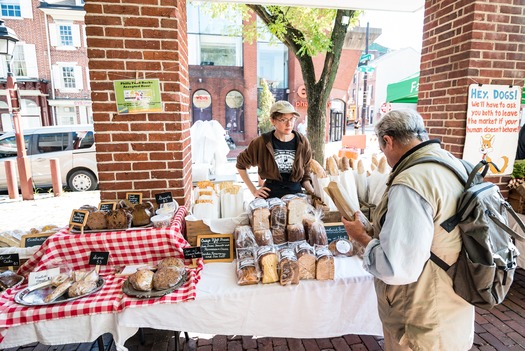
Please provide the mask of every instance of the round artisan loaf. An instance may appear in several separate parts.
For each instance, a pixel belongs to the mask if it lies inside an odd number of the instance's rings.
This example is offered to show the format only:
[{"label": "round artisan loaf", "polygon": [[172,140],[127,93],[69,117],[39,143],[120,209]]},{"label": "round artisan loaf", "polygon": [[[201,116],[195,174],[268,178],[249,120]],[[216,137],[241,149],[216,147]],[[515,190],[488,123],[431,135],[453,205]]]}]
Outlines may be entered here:
[{"label": "round artisan loaf", "polygon": [[134,273],[129,276],[129,281],[135,290],[144,291],[148,291],[152,290],[153,286],[153,278],[154,274],[152,271],[145,269],[141,269]]},{"label": "round artisan loaf", "polygon": [[175,267],[184,270],[185,267],[184,262],[182,259],[175,257],[169,257],[162,259],[158,264],[158,268],[169,267]]},{"label": "round artisan loaf", "polygon": [[176,285],[182,279],[182,274],[181,270],[174,267],[165,267],[158,269],[155,273],[153,277],[153,288],[156,290],[163,290],[168,289]]},{"label": "round artisan loaf", "polygon": [[107,227],[106,213],[102,211],[96,211],[89,214],[86,224],[91,230],[97,230],[106,229]]}]

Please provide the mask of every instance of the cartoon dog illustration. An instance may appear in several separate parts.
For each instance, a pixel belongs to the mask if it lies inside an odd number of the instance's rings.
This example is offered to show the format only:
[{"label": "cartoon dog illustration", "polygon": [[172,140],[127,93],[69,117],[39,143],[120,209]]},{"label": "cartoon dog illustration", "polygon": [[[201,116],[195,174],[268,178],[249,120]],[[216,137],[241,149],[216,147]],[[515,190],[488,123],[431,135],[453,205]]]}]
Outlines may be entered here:
[{"label": "cartoon dog illustration", "polygon": [[481,144],[480,151],[482,155],[482,160],[489,162],[489,166],[491,173],[496,174],[503,174],[506,169],[508,165],[508,161],[509,161],[507,156],[502,156],[503,162],[504,160],[503,166],[499,167],[499,165],[496,165],[500,168],[499,172],[494,165],[495,164],[488,155],[490,153],[493,151],[493,143],[495,135],[491,134],[487,134],[481,137]]}]

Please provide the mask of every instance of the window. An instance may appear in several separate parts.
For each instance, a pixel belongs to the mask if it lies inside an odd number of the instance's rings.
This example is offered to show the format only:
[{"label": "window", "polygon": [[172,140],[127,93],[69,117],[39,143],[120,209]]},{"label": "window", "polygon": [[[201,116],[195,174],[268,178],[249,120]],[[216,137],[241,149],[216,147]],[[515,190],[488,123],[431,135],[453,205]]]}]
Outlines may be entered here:
[{"label": "window", "polygon": [[22,17],[20,4],[15,2],[16,3],[1,3],[0,5],[1,13],[2,17],[19,17],[17,18]]},{"label": "window", "polygon": [[242,94],[238,91],[233,90],[229,92],[226,96],[225,116],[226,116],[226,129],[230,132],[244,132],[244,98]]},{"label": "window", "polygon": [[59,25],[59,37],[60,45],[65,46],[73,46],[73,36],[72,29],[70,25]]},{"label": "window", "polygon": [[[3,138],[5,139],[0,139],[0,158],[13,157],[17,155],[17,151],[16,140],[15,136],[11,136],[13,137]],[[24,137],[26,152],[29,143],[30,137],[29,135],[25,135]]]},{"label": "window", "polygon": [[14,76],[27,76],[26,60],[25,57],[24,51],[22,46],[15,46],[15,49],[13,55],[12,68]]},{"label": "window", "polygon": [[83,132],[73,133],[73,137],[74,143],[73,148],[76,149],[83,149],[90,148],[94,143],[94,136],[93,132],[89,131],[90,132]]},{"label": "window", "polygon": [[43,134],[38,136],[37,148],[40,154],[41,153],[54,152],[61,151],[65,150],[68,146],[68,133],[54,133],[50,134]]},{"label": "window", "polygon": [[76,88],[76,84],[74,71],[74,67],[62,67],[62,71],[63,87],[66,88],[72,88],[72,89]]}]

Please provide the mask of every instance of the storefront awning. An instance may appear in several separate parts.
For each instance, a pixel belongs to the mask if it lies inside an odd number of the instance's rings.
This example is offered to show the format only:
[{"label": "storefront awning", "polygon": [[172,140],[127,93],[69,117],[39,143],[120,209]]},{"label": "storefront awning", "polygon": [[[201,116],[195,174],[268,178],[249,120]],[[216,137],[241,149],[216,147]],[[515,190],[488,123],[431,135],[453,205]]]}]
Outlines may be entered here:
[{"label": "storefront awning", "polygon": [[387,86],[387,96],[386,101],[390,103],[417,103],[418,99],[419,77],[419,73],[414,75],[396,83],[392,83]]}]

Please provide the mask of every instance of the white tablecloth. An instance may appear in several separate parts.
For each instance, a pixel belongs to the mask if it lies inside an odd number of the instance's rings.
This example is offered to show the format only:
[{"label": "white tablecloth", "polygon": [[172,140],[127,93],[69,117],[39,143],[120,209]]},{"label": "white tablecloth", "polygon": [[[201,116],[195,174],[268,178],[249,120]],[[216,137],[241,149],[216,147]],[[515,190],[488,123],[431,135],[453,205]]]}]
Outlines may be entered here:
[{"label": "white tablecloth", "polygon": [[318,338],[333,337],[348,334],[383,335],[378,313],[372,276],[362,269],[360,260],[356,258],[336,258],[335,281],[302,281],[297,285],[284,287],[277,284],[260,284],[252,286],[237,286],[234,263],[214,263],[206,264],[200,281],[197,285],[197,300],[173,304],[151,305],[127,309],[117,314],[105,314],[53,320],[16,326],[9,328],[0,348],[7,348],[26,344],[37,341],[49,345],[94,341],[98,336],[108,332],[112,333],[119,350],[125,350],[124,343],[142,327],[210,334],[229,335],[246,335],[299,338]]}]

